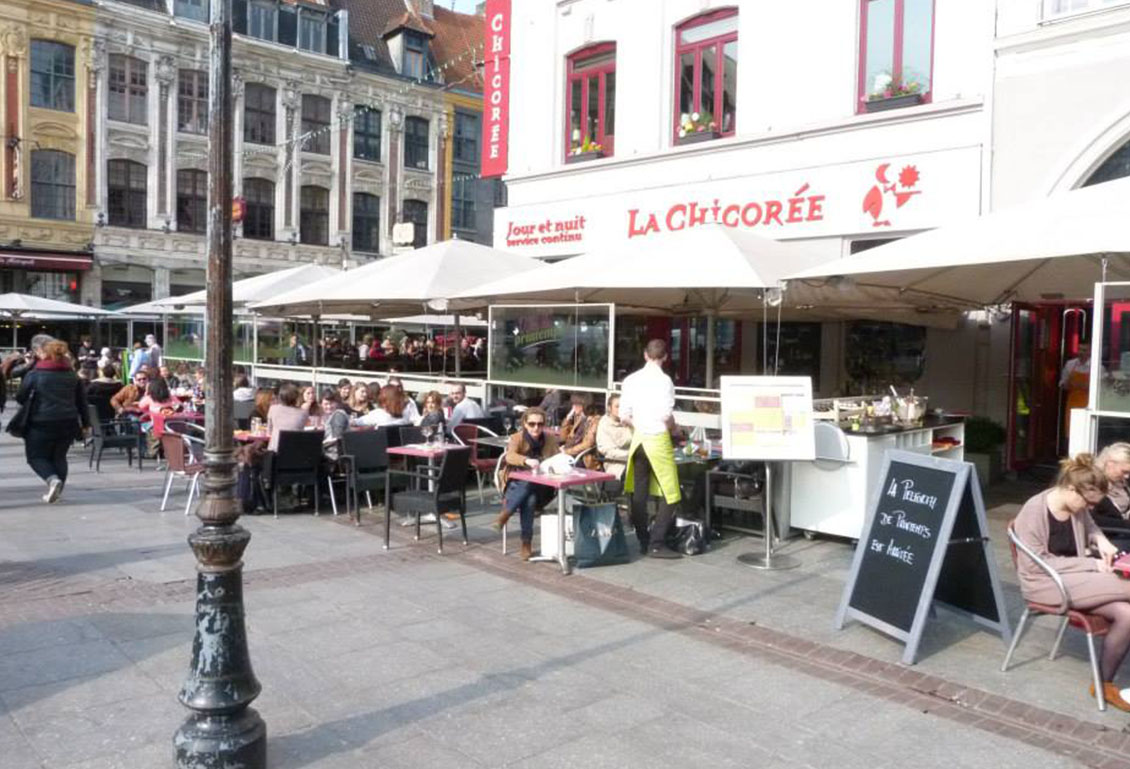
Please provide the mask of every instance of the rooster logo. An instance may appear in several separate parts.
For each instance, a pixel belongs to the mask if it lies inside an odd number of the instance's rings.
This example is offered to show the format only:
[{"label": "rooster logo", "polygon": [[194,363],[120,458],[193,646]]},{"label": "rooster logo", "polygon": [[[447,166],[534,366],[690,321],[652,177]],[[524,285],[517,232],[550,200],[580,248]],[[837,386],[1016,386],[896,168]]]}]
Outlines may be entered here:
[{"label": "rooster logo", "polygon": [[882,219],[886,195],[893,196],[896,209],[901,208],[915,195],[920,194],[921,190],[913,189],[921,178],[915,165],[907,165],[900,171],[897,181],[893,183],[888,180],[889,163],[883,163],[878,166],[875,172],[876,184],[872,186],[863,199],[862,210],[872,216],[874,227],[888,227],[892,225],[889,219]]}]

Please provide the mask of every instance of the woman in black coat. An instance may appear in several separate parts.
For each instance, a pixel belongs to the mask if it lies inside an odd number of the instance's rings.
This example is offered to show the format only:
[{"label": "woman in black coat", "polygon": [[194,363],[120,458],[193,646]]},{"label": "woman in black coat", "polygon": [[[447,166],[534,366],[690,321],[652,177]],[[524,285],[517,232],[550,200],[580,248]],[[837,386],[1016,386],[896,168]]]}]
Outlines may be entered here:
[{"label": "woman in black coat", "polygon": [[16,399],[19,404],[29,409],[24,434],[26,462],[47,484],[47,491],[42,498],[44,502],[53,503],[59,498],[68,474],[67,453],[71,445],[89,425],[86,396],[69,359],[67,344],[54,339],[37,351],[38,359],[33,369],[23,376]]}]

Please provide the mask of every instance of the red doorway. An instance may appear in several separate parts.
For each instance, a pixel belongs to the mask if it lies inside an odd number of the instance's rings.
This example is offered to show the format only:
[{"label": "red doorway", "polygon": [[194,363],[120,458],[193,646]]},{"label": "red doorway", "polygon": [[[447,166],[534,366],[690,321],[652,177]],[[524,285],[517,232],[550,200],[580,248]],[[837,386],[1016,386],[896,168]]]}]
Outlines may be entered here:
[{"label": "red doorway", "polygon": [[1023,470],[1036,465],[1054,465],[1066,451],[1067,441],[1063,414],[1065,396],[1059,385],[1061,372],[1065,363],[1077,354],[1079,343],[1091,341],[1091,303],[1015,304],[1012,311],[1007,459],[1010,470]]}]

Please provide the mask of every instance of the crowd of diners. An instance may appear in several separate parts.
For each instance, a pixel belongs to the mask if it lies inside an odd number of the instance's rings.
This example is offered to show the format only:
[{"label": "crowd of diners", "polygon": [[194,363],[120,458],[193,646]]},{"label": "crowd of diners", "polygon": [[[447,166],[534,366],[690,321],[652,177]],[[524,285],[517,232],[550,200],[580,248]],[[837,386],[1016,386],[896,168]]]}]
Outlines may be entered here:
[{"label": "crowd of diners", "polygon": [[[328,367],[377,371],[395,367],[404,372],[419,372],[439,369],[453,370],[455,353],[458,348],[462,371],[486,370],[486,339],[460,333],[457,344],[455,335],[439,336],[405,333],[395,337],[390,333],[383,336],[365,332],[356,343],[351,343],[349,338],[328,332],[317,340],[317,363]],[[309,366],[315,363],[314,348],[298,334],[291,332],[277,362],[292,366]]]}]

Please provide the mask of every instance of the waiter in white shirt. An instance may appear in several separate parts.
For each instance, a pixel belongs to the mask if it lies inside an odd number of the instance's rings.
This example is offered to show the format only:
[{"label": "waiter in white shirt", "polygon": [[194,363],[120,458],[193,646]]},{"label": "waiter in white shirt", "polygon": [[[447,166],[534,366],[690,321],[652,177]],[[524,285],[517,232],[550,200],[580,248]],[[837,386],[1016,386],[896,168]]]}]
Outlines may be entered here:
[{"label": "waiter in white shirt", "polygon": [[[665,537],[675,516],[675,507],[681,499],[672,435],[676,429],[673,413],[675,399],[673,381],[663,372],[662,365],[667,359],[667,344],[662,340],[652,339],[645,348],[645,366],[624,379],[622,390],[620,412],[620,420],[635,429],[626,469],[624,488],[631,496],[631,520],[640,543],[641,552],[656,558],[680,558],[679,554],[666,546]],[[648,527],[647,500],[649,495],[660,497],[655,521]]]}]

